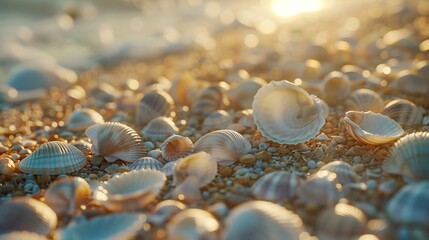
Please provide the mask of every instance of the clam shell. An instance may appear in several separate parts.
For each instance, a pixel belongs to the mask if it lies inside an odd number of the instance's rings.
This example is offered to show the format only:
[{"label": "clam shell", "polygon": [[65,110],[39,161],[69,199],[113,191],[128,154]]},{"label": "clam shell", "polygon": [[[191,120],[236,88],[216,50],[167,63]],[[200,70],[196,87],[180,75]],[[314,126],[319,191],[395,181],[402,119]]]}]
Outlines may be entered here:
[{"label": "clam shell", "polygon": [[193,145],[192,141],[187,137],[182,136],[173,134],[169,137],[162,143],[161,148],[163,158],[167,161],[174,161],[180,158],[182,158],[192,153],[194,148]]},{"label": "clam shell", "polygon": [[226,228],[223,232],[223,239],[228,240],[242,239],[255,240],[271,239],[275,240],[288,239],[304,239],[307,234],[304,229],[303,223],[299,216],[279,205],[270,202],[262,201],[251,201],[239,205],[233,209],[225,220]]},{"label": "clam shell", "polygon": [[161,172],[163,172],[167,177],[172,176],[175,168],[175,166],[177,162],[177,160],[175,161],[168,162],[161,168]]},{"label": "clam shell", "polygon": [[19,164],[19,169],[21,172],[34,174],[41,175],[56,175],[69,173],[74,172],[80,169],[85,166],[87,162],[85,157],[81,151],[75,147],[69,144],[63,142],[55,141],[51,141],[53,142],[48,142],[41,145],[31,154],[22,160]]},{"label": "clam shell", "polygon": [[169,222],[167,226],[167,239],[203,239],[212,240],[217,239],[217,232],[220,228],[220,224],[213,215],[206,211],[199,209],[186,209],[175,215]]},{"label": "clam shell", "polygon": [[402,136],[404,132],[401,126],[396,122],[388,117],[381,114],[370,112],[348,111],[345,115],[344,121],[344,125],[350,135],[356,140],[363,143],[376,145],[386,143],[397,139]]},{"label": "clam shell", "polygon": [[169,136],[173,134],[177,134],[179,130],[171,119],[166,117],[158,117],[153,119],[142,129],[141,134],[146,137],[152,140],[159,141],[161,141],[165,139]]},{"label": "clam shell", "polygon": [[186,209],[186,205],[178,201],[174,200],[165,200],[163,201],[158,203],[155,207],[150,215],[148,215],[148,222],[149,222],[156,225],[163,225],[172,217],[176,214],[185,209]]},{"label": "clam shell", "polygon": [[164,91],[154,91],[148,93],[143,96],[138,105],[136,111],[136,124],[139,126],[143,126],[150,122],[154,118],[162,116],[168,116],[172,109],[174,102],[170,95]]},{"label": "clam shell", "polygon": [[347,111],[351,110],[358,111],[363,111],[382,112],[384,108],[384,102],[380,95],[377,93],[369,89],[360,89],[353,91],[345,102],[345,107]]},{"label": "clam shell", "polygon": [[225,106],[229,104],[225,94],[225,89],[220,86],[209,86],[201,91],[200,95],[198,97],[195,101],[191,106],[190,110],[193,114],[202,116],[206,116],[214,111],[221,109]]},{"label": "clam shell", "polygon": [[420,124],[422,123],[423,115],[419,108],[412,102],[408,100],[404,99],[397,99],[390,102],[384,107],[383,114],[403,125],[409,125]]},{"label": "clam shell", "polygon": [[230,165],[239,160],[241,156],[251,151],[251,145],[242,135],[235,131],[231,130],[217,130],[212,132],[208,133],[200,138],[194,145],[194,152],[199,152],[203,151],[209,153],[212,157],[219,165],[224,166]]},{"label": "clam shell", "polygon": [[231,102],[231,104],[234,108],[239,109],[250,109],[252,106],[252,104],[254,96],[261,87],[266,84],[266,81],[260,78],[251,78],[251,79],[244,81],[240,83],[234,88],[231,89],[227,94],[228,98]]},{"label": "clam shell", "polygon": [[97,123],[104,123],[104,119],[103,118],[99,113],[92,109],[86,108],[82,108],[84,109],[78,109],[73,112],[69,117],[66,124],[67,128],[74,131],[79,131],[84,130],[90,126]]},{"label": "clam shell", "polygon": [[179,200],[187,204],[194,204],[198,202],[202,199],[202,196],[199,187],[200,185],[199,180],[197,177],[189,176],[188,177],[175,187],[175,188],[172,193],[173,200],[174,199]]},{"label": "clam shell", "polygon": [[144,146],[141,141],[141,139],[137,132],[131,128],[123,124],[115,122],[108,122],[106,123],[96,124],[88,128],[85,132],[92,143],[91,149],[94,154],[103,156],[108,162],[113,162],[119,159],[124,161],[131,162],[144,156]]},{"label": "clam shell", "polygon": [[173,185],[177,185],[183,182],[186,178],[190,176],[194,177],[198,179],[199,186],[204,186],[211,182],[215,177],[217,173],[217,162],[213,159],[211,155],[205,152],[199,152],[187,156],[184,158],[178,160],[175,166],[173,173]]},{"label": "clam shell", "polygon": [[336,204],[340,198],[340,194],[338,190],[333,182],[326,178],[312,177],[306,181],[298,187],[297,192],[298,201],[305,204],[315,206],[331,206]]},{"label": "clam shell", "polygon": [[[259,89],[254,98],[252,107],[254,119],[258,129],[264,137],[272,141],[284,144],[297,144],[308,140],[317,135],[322,127],[325,123],[322,107],[318,98],[308,94],[305,90],[285,80],[283,81],[273,81]],[[277,104],[277,102],[282,104]]]},{"label": "clam shell", "polygon": [[354,87],[364,85],[367,79],[363,74],[363,69],[360,68],[360,67],[353,65],[346,65],[341,68],[341,72],[348,77],[353,88]]},{"label": "clam shell", "polygon": [[165,174],[159,171],[153,170],[137,170],[117,175],[106,182],[96,189],[94,195],[94,199],[111,211],[122,211],[120,210],[131,211],[136,210],[144,207],[153,201],[154,201],[164,185],[166,180]]},{"label": "clam shell", "polygon": [[302,179],[293,173],[282,171],[276,171],[267,174],[258,179],[253,185],[251,189],[252,194],[258,199],[270,201],[276,201],[280,202],[293,197],[296,195],[297,189],[302,183]]},{"label": "clam shell", "polygon": [[429,92],[429,81],[428,81],[421,76],[417,74],[409,72],[410,71],[402,71],[401,73],[400,71],[398,78],[395,79],[389,86],[389,88],[396,92],[400,92],[410,94],[426,94],[426,96]]},{"label": "clam shell", "polygon": [[341,161],[333,161],[323,166],[319,171],[325,171],[325,170],[336,174],[336,178],[332,179],[334,177],[327,175],[326,176],[327,178],[335,181],[341,184],[347,184],[356,182],[360,180],[360,178],[358,174],[354,171],[351,165],[345,162]]},{"label": "clam shell", "polygon": [[36,233],[32,233],[27,231],[15,231],[10,233],[2,234],[0,236],[0,240],[24,240],[22,239],[29,240],[47,240],[49,239],[44,236],[40,235]]},{"label": "clam shell", "polygon": [[321,84],[321,98],[325,101],[330,105],[333,106],[339,103],[346,98],[347,98],[351,90],[351,83],[347,75],[340,72],[334,71],[327,75],[324,79]]},{"label": "clam shell", "polygon": [[204,120],[202,124],[202,127],[203,131],[207,131],[206,132],[215,130],[224,129],[229,125],[232,123],[232,118],[229,114],[229,113],[223,110],[218,110],[209,114]]},{"label": "clam shell", "polygon": [[127,165],[129,171],[135,170],[139,170],[146,169],[156,170],[160,171],[164,165],[163,163],[156,159],[151,157],[143,157],[139,159],[138,159],[131,163]]}]

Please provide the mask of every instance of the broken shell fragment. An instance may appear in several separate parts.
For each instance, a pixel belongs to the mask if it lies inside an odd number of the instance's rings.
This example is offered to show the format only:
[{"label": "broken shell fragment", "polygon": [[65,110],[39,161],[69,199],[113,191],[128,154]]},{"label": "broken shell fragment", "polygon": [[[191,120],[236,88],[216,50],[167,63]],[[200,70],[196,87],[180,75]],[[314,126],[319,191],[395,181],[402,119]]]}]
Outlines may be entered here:
[{"label": "broken shell fragment", "polygon": [[384,107],[384,102],[380,95],[377,93],[369,89],[358,89],[351,93],[347,100],[345,102],[345,107],[347,111],[353,110],[356,111],[370,111],[378,113],[378,112],[382,112]]},{"label": "broken shell fragment", "polygon": [[80,131],[84,130],[90,126],[97,123],[104,123],[104,119],[103,118],[99,113],[92,109],[86,108],[82,108],[84,109],[78,109],[73,112],[69,117],[66,124],[67,128],[74,131]]},{"label": "broken shell fragment", "polygon": [[171,119],[166,117],[158,117],[153,119],[142,129],[141,134],[146,137],[152,140],[159,141],[161,141],[165,139],[169,136],[173,134],[177,134],[179,130]]},{"label": "broken shell fragment", "polygon": [[174,161],[178,159],[182,158],[192,153],[194,149],[192,141],[187,137],[182,136],[173,134],[165,140],[164,141],[161,146],[161,150],[163,158],[167,161]]},{"label": "broken shell fragment", "polygon": [[384,107],[383,114],[403,125],[411,125],[420,124],[422,123],[423,115],[420,109],[412,102],[408,100],[404,99],[397,99],[390,102]]},{"label": "broken shell fragment", "polygon": [[270,201],[283,201],[291,198],[295,196],[298,188],[302,183],[302,179],[293,173],[282,171],[276,171],[267,174],[258,179],[253,185],[251,189],[253,195],[258,199]]}]

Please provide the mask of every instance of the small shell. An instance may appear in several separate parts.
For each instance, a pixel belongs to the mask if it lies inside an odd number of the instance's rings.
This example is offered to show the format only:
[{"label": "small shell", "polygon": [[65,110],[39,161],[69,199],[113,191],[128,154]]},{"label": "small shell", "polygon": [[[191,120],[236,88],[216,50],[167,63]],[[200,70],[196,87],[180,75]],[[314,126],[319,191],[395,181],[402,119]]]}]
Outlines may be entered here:
[{"label": "small shell", "polygon": [[106,82],[100,82],[102,83],[98,83],[90,88],[88,95],[97,101],[96,102],[97,106],[104,106],[105,103],[116,101],[114,100],[119,97],[120,93],[117,89],[108,83]]},{"label": "small shell", "polygon": [[63,142],[55,141],[51,141],[53,142],[48,142],[41,145],[31,154],[22,160],[19,164],[19,169],[21,172],[34,174],[41,175],[57,175],[75,172],[85,166],[87,162],[85,157],[81,151],[75,147],[69,144]]},{"label": "small shell", "polygon": [[15,198],[4,203],[0,207],[0,234],[16,231],[24,231],[33,232],[41,235],[48,236],[52,230],[54,230],[57,224],[57,217],[54,211],[49,206],[42,202],[29,197],[22,197],[18,198]]},{"label": "small shell", "polygon": [[397,99],[390,102],[384,107],[383,114],[398,122],[399,124],[406,125],[411,125],[420,124],[422,123],[423,115],[419,108],[412,102],[408,100],[404,99]]},{"label": "small shell", "polygon": [[345,102],[345,107],[347,111],[351,110],[358,111],[370,111],[378,113],[383,111],[384,106],[384,102],[380,95],[377,93],[369,89],[359,89],[354,91],[353,91]]},{"label": "small shell", "polygon": [[352,86],[353,87],[361,86],[365,84],[367,78],[363,75],[363,69],[360,68],[360,67],[353,65],[346,65],[341,68],[341,72],[346,75],[349,79]]},{"label": "small shell", "polygon": [[426,96],[429,92],[429,81],[428,81],[421,76],[417,74],[412,73],[408,71],[403,71],[399,73],[399,77],[392,82],[389,86],[389,88],[396,92],[400,92],[410,94],[426,94]]},{"label": "small shell", "polygon": [[90,143],[86,141],[80,140],[80,141],[72,143],[70,144],[72,145],[78,149],[86,156],[90,154],[91,152],[91,143]]},{"label": "small shell", "polygon": [[16,167],[14,162],[9,158],[3,157],[1,157],[0,160],[0,174],[3,175],[7,175],[5,176],[12,174],[14,172],[15,168]]},{"label": "small shell", "polygon": [[326,76],[321,84],[321,89],[322,99],[328,103],[329,105],[333,106],[339,103],[346,98],[347,98],[351,90],[351,83],[347,75],[340,72],[334,71]]},{"label": "small shell", "polygon": [[49,239],[44,236],[40,235],[36,233],[32,233],[27,231],[15,231],[10,233],[2,234],[0,236],[0,240],[24,240],[22,239],[29,240],[47,240]]},{"label": "small shell", "polygon": [[172,193],[173,200],[174,199],[179,200],[187,204],[194,204],[200,201],[201,201],[202,197],[199,187],[200,186],[199,179],[196,177],[190,176],[186,178],[186,179],[176,186]]},{"label": "small shell", "polygon": [[218,239],[217,232],[220,227],[219,223],[213,215],[206,211],[199,209],[186,209],[175,215],[169,222],[167,226],[167,239],[171,240],[174,239],[205,239],[209,240]]},{"label": "small shell", "polygon": [[212,112],[220,109],[229,104],[225,94],[225,89],[221,86],[209,86],[201,91],[200,95],[198,97],[192,105],[190,110],[193,114],[202,116],[206,116]]},{"label": "small shell", "polygon": [[230,165],[239,160],[241,156],[251,151],[251,145],[242,135],[235,131],[231,130],[217,130],[206,134],[203,136],[195,143],[194,148],[194,152],[198,152],[203,151],[209,153],[212,157],[219,165],[224,166]]},{"label": "small shell", "polygon": [[173,173],[173,185],[177,185],[184,181],[187,177],[191,176],[197,178],[200,186],[206,185],[212,181],[215,177],[217,173],[217,162],[213,159],[211,155],[205,152],[199,152],[187,156],[184,158],[178,160],[175,166]]},{"label": "small shell", "polygon": [[194,149],[192,141],[187,137],[182,136],[173,134],[165,140],[162,144],[161,149],[163,158],[167,161],[174,161],[180,158],[182,158],[192,153]]},{"label": "small shell", "polygon": [[334,183],[326,178],[312,177],[306,181],[298,187],[297,192],[298,201],[309,205],[316,206],[331,206],[336,204],[340,198],[340,194]]},{"label": "small shell", "polygon": [[97,123],[104,123],[104,119],[103,118],[99,113],[92,109],[86,108],[82,108],[84,109],[78,109],[73,112],[69,117],[66,124],[67,128],[74,131],[80,131],[84,130],[90,126]]},{"label": "small shell", "polygon": [[161,141],[173,134],[177,134],[179,130],[171,119],[166,117],[158,117],[153,119],[142,129],[141,134],[146,137],[152,140],[157,141]]},{"label": "small shell", "polygon": [[174,200],[165,200],[157,204],[152,212],[152,214],[148,215],[148,222],[149,222],[156,225],[164,225],[165,227],[165,223],[172,217],[176,214],[185,209],[186,209],[186,205],[178,201]]},{"label": "small shell", "polygon": [[136,131],[129,127],[123,124],[115,122],[108,122],[106,123],[96,124],[88,128],[85,132],[92,143],[91,149],[94,154],[103,156],[108,162],[113,162],[119,159],[124,161],[131,162],[144,156],[144,145],[143,145],[140,137]]},{"label": "small shell", "polygon": [[383,144],[395,140],[402,136],[404,132],[401,126],[396,122],[388,117],[381,114],[370,112],[348,111],[345,115],[344,121],[344,125],[350,135],[356,140],[363,143],[368,144],[374,144],[372,145]]},{"label": "small shell", "polygon": [[318,98],[312,95],[309,95],[306,91],[290,82],[285,81],[273,81],[259,89],[254,98],[252,107],[254,119],[258,129],[264,137],[272,141],[284,144],[295,144],[307,141],[318,134],[320,130],[325,123],[322,107]]},{"label": "small shell", "polygon": [[197,81],[188,71],[180,76],[172,80],[172,85],[170,91],[172,97],[174,98],[175,102],[185,105],[191,105],[196,98],[195,93],[197,93],[206,85],[201,81]]},{"label": "small shell", "polygon": [[164,165],[163,163],[156,159],[151,157],[143,157],[139,159],[138,159],[131,163],[127,165],[129,171],[136,170],[149,169],[156,170],[160,171]]},{"label": "small shell", "polygon": [[266,81],[260,78],[251,78],[251,79],[244,81],[240,83],[234,88],[231,89],[227,94],[232,106],[237,109],[248,109],[252,107],[253,98],[256,93],[262,86],[266,84]]},{"label": "small shell", "polygon": [[112,178],[95,190],[94,199],[101,203],[104,206],[111,211],[122,211],[120,210],[131,211],[136,210],[146,206],[153,201],[154,201],[164,185],[166,181],[165,174],[159,171],[153,170],[137,170],[117,175]]},{"label": "small shell", "polygon": [[[354,171],[351,165],[345,162],[341,161],[334,161],[324,165],[321,169],[320,167],[320,171],[324,171],[326,170],[328,171],[336,174],[336,178],[331,180],[343,184],[347,184],[356,182],[360,180],[360,178],[358,174]],[[333,178],[331,176],[327,175],[328,179],[329,179]]]},{"label": "small shell", "polygon": [[154,118],[162,116],[168,116],[172,109],[174,102],[170,95],[164,91],[154,91],[148,93],[144,95],[137,107],[136,114],[136,124],[139,126],[143,126],[150,122]]},{"label": "small shell", "polygon": [[204,120],[202,124],[202,129],[207,132],[215,130],[224,129],[229,125],[232,123],[232,118],[229,114],[229,113],[223,110],[218,110],[209,114]]},{"label": "small shell", "polygon": [[253,185],[251,189],[252,193],[257,199],[278,202],[294,197],[296,195],[297,189],[302,183],[302,179],[293,173],[282,171],[276,171],[265,175],[258,179]]}]

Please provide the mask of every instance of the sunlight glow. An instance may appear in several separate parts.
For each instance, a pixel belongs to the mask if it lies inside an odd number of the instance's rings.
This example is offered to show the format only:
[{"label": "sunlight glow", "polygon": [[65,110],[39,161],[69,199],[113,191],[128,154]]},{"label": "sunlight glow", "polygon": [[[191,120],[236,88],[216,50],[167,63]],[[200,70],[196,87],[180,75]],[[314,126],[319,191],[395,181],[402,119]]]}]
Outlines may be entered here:
[{"label": "sunlight glow", "polygon": [[272,11],[278,16],[283,17],[287,17],[300,14],[300,13],[313,12],[321,10],[324,6],[325,4],[325,0],[298,0],[300,1],[294,0],[272,0],[271,7]]}]

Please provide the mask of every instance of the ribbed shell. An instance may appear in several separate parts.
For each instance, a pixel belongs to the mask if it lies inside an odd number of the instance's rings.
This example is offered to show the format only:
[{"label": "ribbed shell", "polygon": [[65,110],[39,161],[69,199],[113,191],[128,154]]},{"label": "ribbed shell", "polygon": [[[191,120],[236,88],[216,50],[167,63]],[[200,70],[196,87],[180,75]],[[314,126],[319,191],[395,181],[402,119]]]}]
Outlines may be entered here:
[{"label": "ribbed shell", "polygon": [[230,165],[239,160],[241,156],[251,151],[251,146],[249,142],[239,133],[235,131],[231,130],[217,130],[212,132],[208,133],[200,138],[194,145],[194,152],[198,152],[203,151],[209,153],[212,157],[219,165],[223,166]]},{"label": "ribbed shell", "polygon": [[366,78],[363,74],[363,69],[360,68],[360,67],[353,65],[346,65],[341,68],[341,72],[346,75],[349,79],[353,87],[355,86],[364,85],[367,79]]},{"label": "ribbed shell", "polygon": [[345,162],[341,161],[333,161],[323,166],[319,171],[323,171],[326,170],[330,172],[336,173],[336,177],[334,181],[343,184],[353,183],[359,181],[360,179],[359,175],[354,171],[351,165]]},{"label": "ribbed shell", "polygon": [[326,178],[312,177],[299,186],[297,192],[298,201],[307,204],[317,206],[331,206],[336,204],[340,198],[340,194],[334,183]]},{"label": "ribbed shell", "polygon": [[229,214],[225,221],[226,228],[223,232],[223,239],[228,240],[244,239],[251,240],[263,240],[267,239],[274,240],[283,240],[287,239],[294,240],[303,239],[306,234],[302,221],[299,216],[279,205],[270,202],[262,201],[251,201],[242,204],[234,208]]},{"label": "ribbed shell", "polygon": [[429,81],[421,76],[417,74],[409,72],[410,71],[402,71],[404,72],[400,72],[399,77],[392,82],[389,86],[389,88],[397,92],[403,92],[409,94],[426,94],[426,96],[429,92]]},{"label": "ribbed shell", "polygon": [[284,144],[295,144],[307,141],[317,135],[322,127],[325,123],[323,110],[318,98],[312,95],[309,95],[306,91],[290,82],[285,80],[281,81],[272,81],[268,84],[260,88],[256,94],[252,106],[254,119],[258,129],[264,137],[272,141]]},{"label": "ribbed shell", "polygon": [[120,159],[124,161],[131,162],[144,156],[144,146],[142,143],[141,138],[135,130],[123,124],[116,122],[108,122],[106,123],[96,124],[88,128],[85,132],[92,143],[91,149],[94,154],[103,156],[108,162],[113,162]]},{"label": "ribbed shell", "polygon": [[41,240],[47,240],[49,239],[44,236],[40,235],[39,234],[26,231],[15,231],[10,233],[2,234],[0,236],[0,240]]},{"label": "ribbed shell", "polygon": [[161,141],[165,139],[171,135],[174,134],[178,133],[179,130],[171,119],[166,117],[158,117],[153,119],[142,129],[141,134],[146,137],[152,140],[157,141]]},{"label": "ribbed shell", "polygon": [[168,177],[173,175],[174,170],[176,163],[177,165],[177,160],[175,161],[168,162],[161,168],[161,172],[162,172]]},{"label": "ribbed shell", "polygon": [[347,111],[351,110],[358,111],[363,111],[382,112],[384,108],[384,102],[380,95],[377,93],[369,89],[359,89],[354,91],[353,91],[348,98],[345,103],[345,107]]},{"label": "ribbed shell", "polygon": [[347,75],[340,72],[334,71],[326,76],[321,84],[321,93],[322,99],[328,103],[329,105],[333,106],[339,103],[346,98],[347,98],[350,93],[351,89],[351,83]]},{"label": "ribbed shell", "polygon": [[223,110],[218,110],[209,114],[204,120],[202,124],[202,129],[205,131],[211,131],[215,130],[224,129],[229,125],[232,123],[232,118],[229,113]]},{"label": "ribbed shell", "polygon": [[187,156],[184,158],[178,160],[175,166],[173,173],[173,185],[177,185],[183,182],[187,177],[191,176],[197,178],[200,186],[203,186],[211,182],[215,177],[217,173],[217,163],[211,156],[211,155],[205,152],[199,152]]},{"label": "ribbed shell", "polygon": [[99,113],[92,109],[86,108],[82,108],[84,109],[78,109],[73,112],[69,117],[66,124],[67,128],[74,131],[80,131],[84,130],[90,126],[97,123],[104,123],[104,119],[103,118]]},{"label": "ribbed shell", "polygon": [[182,158],[192,153],[194,149],[194,147],[192,141],[187,137],[182,136],[174,134],[173,134],[165,140],[164,141],[161,146],[161,150],[163,158],[167,161],[174,161],[178,159]]},{"label": "ribbed shell", "polygon": [[228,104],[227,99],[225,95],[225,89],[220,86],[210,86],[202,90],[198,97],[193,103],[191,106],[190,111],[194,114],[201,116],[206,116],[212,112],[220,109],[224,106]]},{"label": "ribbed shell", "polygon": [[151,157],[143,157],[139,159],[138,159],[131,163],[127,165],[129,171],[136,170],[148,169],[156,170],[160,171],[164,165],[163,163],[156,159]]},{"label": "ribbed shell", "polygon": [[183,210],[186,209],[186,205],[178,201],[174,200],[165,200],[163,201],[158,203],[152,211],[152,212],[148,217],[148,221],[156,225],[163,225],[173,216]]},{"label": "ribbed shell", "polygon": [[234,88],[233,88],[227,93],[228,97],[231,102],[231,105],[237,109],[248,109],[252,107],[253,98],[256,93],[262,86],[266,84],[266,81],[260,78],[251,78],[251,79],[244,81],[240,83]]},{"label": "ribbed shell", "polygon": [[186,209],[175,215],[169,222],[167,226],[167,239],[171,240],[200,239],[217,239],[217,232],[220,228],[220,224],[213,215],[206,211],[199,209]]},{"label": "ribbed shell", "polygon": [[395,140],[401,137],[404,132],[402,128],[398,123],[386,116],[378,113],[368,112],[348,111],[345,115],[344,121],[344,125],[350,135],[356,140],[363,143],[375,145],[382,144]]},{"label": "ribbed shell", "polygon": [[383,114],[398,122],[399,124],[406,125],[422,124],[423,115],[419,108],[412,102],[408,100],[404,99],[397,99],[390,102],[384,107]]},{"label": "ribbed shell", "polygon": [[48,142],[41,145],[31,154],[22,160],[19,164],[19,169],[21,172],[34,174],[39,175],[57,175],[69,173],[74,172],[80,169],[85,166],[87,162],[85,157],[81,151],[75,147],[69,144],[63,142],[55,141],[51,141],[53,142]]},{"label": "ribbed shell", "polygon": [[150,122],[153,119],[160,116],[168,116],[172,109],[174,102],[170,95],[164,91],[154,91],[148,93],[144,95],[137,107],[136,114],[136,124],[139,126],[143,126]]},{"label": "ribbed shell", "polygon": [[258,199],[270,201],[283,201],[291,198],[295,196],[298,188],[302,183],[302,179],[293,173],[282,171],[276,171],[265,175],[258,179],[253,185],[251,189],[253,195]]}]

